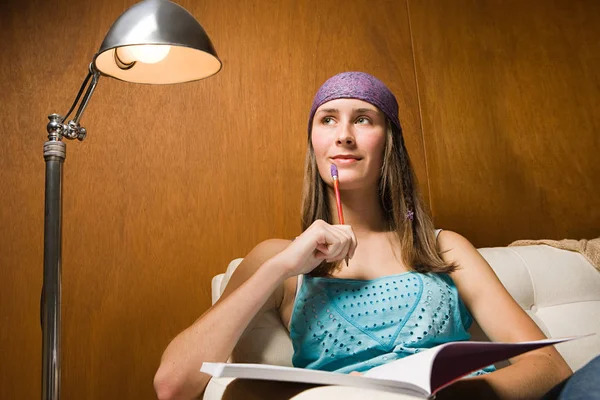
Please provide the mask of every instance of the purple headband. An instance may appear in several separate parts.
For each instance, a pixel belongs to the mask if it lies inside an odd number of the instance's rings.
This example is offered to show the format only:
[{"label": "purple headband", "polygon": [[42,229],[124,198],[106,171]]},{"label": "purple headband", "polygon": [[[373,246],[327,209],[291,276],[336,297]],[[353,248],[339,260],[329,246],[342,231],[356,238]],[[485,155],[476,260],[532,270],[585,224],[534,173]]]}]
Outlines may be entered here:
[{"label": "purple headband", "polygon": [[314,98],[310,113],[308,125],[308,132],[311,134],[314,115],[318,107],[329,101],[342,98],[349,98],[363,100],[379,108],[397,128],[401,132],[401,126],[398,117],[398,103],[393,93],[389,90],[385,84],[373,76],[363,72],[345,72],[336,75],[327,80],[319,89]]}]

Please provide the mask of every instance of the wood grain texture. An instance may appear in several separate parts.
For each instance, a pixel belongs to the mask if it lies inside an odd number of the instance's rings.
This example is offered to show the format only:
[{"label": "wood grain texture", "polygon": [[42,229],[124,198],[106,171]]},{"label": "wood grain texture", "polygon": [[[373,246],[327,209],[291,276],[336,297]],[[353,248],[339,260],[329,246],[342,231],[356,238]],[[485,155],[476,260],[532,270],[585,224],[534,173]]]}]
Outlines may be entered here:
[{"label": "wood grain texture", "polygon": [[600,23],[600,3],[595,1],[529,0],[434,0],[414,1],[408,0],[413,39],[432,206],[437,226],[462,232],[477,246],[505,245],[516,239],[534,239],[591,238],[600,236],[600,164],[597,157],[600,152]]},{"label": "wood grain texture", "polygon": [[[213,40],[225,67],[213,78],[182,85],[156,86],[133,85],[102,77],[81,123],[89,132],[85,142],[68,142],[64,174],[63,201],[63,340],[62,399],[127,399],[154,398],[152,379],[166,344],[210,306],[210,278],[223,271],[231,259],[243,256],[259,241],[272,237],[294,238],[299,232],[299,205],[306,136],[306,123],[312,98],[319,85],[332,74],[347,70],[362,70],[378,76],[398,95],[407,144],[422,183],[427,184],[406,5],[402,2],[353,1],[350,8],[344,1],[184,1],[178,1],[200,21]],[[48,113],[66,113],[87,71],[87,66],[112,22],[135,1],[109,0],[100,2],[46,1],[3,2],[0,18],[3,29],[3,56],[0,62],[0,100],[4,110],[4,146],[0,160],[0,177],[5,189],[0,195],[0,276],[0,351],[0,399],[38,398],[41,391],[41,330],[39,326],[39,298],[42,281],[44,170],[42,152]]]}]

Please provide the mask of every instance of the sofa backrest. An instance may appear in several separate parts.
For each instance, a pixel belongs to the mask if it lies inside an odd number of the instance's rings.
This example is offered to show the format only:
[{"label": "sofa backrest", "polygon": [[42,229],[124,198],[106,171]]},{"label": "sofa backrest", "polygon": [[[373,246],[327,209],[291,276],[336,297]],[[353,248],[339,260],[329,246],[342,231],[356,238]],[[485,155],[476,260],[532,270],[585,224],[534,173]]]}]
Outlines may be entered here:
[{"label": "sofa backrest", "polygon": [[[600,354],[600,273],[579,253],[562,250],[543,245],[533,246],[484,248],[478,250],[491,266],[511,295],[531,317],[547,336],[553,338],[593,333],[597,335],[558,345],[558,350],[573,370],[579,369],[595,356]],[[254,321],[241,338],[232,356],[234,362],[248,362],[290,366],[293,353],[293,349],[287,328],[282,324],[277,312],[273,311]],[[219,298],[232,273],[243,259],[237,258],[230,263],[225,273],[215,276],[212,283],[213,304]],[[475,323],[471,331],[474,340],[488,340]]]}]

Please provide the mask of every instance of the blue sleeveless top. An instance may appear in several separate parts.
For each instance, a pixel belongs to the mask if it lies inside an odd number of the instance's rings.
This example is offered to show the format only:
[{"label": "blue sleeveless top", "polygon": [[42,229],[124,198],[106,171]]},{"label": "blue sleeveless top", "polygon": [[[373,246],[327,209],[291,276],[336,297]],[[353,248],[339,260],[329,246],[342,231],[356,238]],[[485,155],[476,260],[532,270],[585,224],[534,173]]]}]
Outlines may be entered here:
[{"label": "blue sleeveless top", "polygon": [[[348,373],[352,371],[362,372],[386,363],[450,341],[468,340],[470,336],[467,331],[472,322],[472,318],[460,298],[456,286],[448,274],[418,273],[413,271],[369,280],[359,280],[303,276],[303,282],[295,300],[290,325],[290,335],[294,350],[292,362],[295,367]],[[477,375],[494,370],[492,366],[473,374]]]}]

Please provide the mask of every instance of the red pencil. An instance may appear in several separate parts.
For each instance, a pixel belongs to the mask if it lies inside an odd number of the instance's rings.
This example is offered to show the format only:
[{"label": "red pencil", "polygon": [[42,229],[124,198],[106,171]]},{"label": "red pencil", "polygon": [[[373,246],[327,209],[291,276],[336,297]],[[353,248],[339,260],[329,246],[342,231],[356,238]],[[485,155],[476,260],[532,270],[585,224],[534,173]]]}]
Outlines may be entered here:
[{"label": "red pencil", "polygon": [[[337,168],[335,164],[331,164],[330,170],[333,181],[335,195],[336,197],[336,203],[337,207],[338,217],[339,224],[344,224],[344,220],[341,199],[339,189],[339,180]],[[349,260],[347,256],[345,259],[347,266],[349,266]]]},{"label": "red pencil", "polygon": [[340,195],[339,190],[339,181],[338,179],[334,179],[334,192],[335,190],[337,208],[338,216],[339,223],[343,225],[344,224],[344,220],[342,207]]}]

